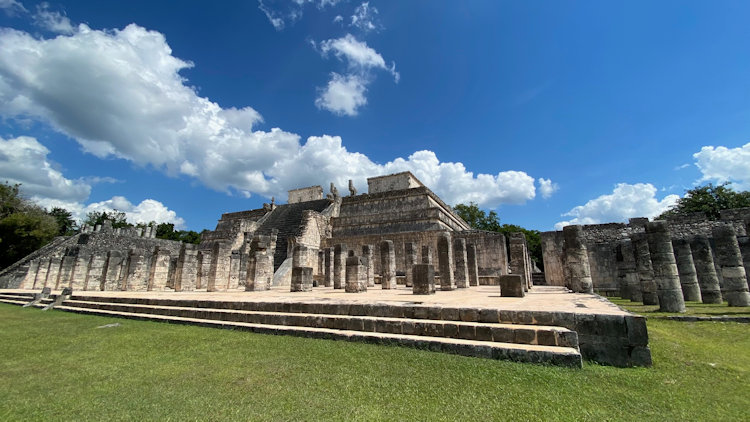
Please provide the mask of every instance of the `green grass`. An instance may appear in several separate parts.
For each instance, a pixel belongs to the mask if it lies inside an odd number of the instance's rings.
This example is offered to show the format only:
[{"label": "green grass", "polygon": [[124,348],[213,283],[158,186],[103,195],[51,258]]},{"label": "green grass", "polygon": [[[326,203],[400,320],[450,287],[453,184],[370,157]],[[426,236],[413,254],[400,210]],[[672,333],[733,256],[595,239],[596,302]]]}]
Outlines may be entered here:
[{"label": "green grass", "polygon": [[687,315],[698,316],[717,316],[746,317],[750,317],[750,307],[729,307],[726,302],[722,304],[705,304],[698,302],[686,302],[686,313],[675,313],[659,312],[659,305],[644,305],[641,303],[615,297],[609,297],[608,299],[619,306],[628,310],[648,317],[653,316]]},{"label": "green grass", "polygon": [[[0,420],[347,420],[567,420],[574,421],[637,420],[673,421],[696,420],[738,421],[750,419],[750,325],[736,323],[648,321],[654,368],[613,368],[586,363],[581,370],[463,357],[405,348],[279,336],[73,314],[0,304]],[[108,323],[120,323],[119,328],[95,328]]]}]

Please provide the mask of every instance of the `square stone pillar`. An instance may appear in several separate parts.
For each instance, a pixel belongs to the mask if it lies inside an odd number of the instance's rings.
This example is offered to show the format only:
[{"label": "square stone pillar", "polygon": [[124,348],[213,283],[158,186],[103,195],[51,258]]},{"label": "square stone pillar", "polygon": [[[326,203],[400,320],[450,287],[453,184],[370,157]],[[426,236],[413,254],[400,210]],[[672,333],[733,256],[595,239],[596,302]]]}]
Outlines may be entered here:
[{"label": "square stone pillar", "polygon": [[467,257],[467,262],[469,281],[469,286],[478,286],[479,282],[478,273],[479,275],[476,245],[471,243],[467,245],[466,253]]},{"label": "square stone pillar", "polygon": [[367,244],[362,246],[362,257],[363,263],[365,266],[367,287],[375,287],[374,271],[373,250],[373,245]]},{"label": "square stone pillar", "polygon": [[24,289],[32,289],[34,286],[34,282],[36,278],[37,273],[39,269],[40,259],[32,259],[29,263],[29,267],[27,271],[26,275],[19,288]]},{"label": "square stone pillar", "polygon": [[199,270],[198,255],[198,251],[192,247],[188,247],[187,245],[183,245],[180,251],[177,264],[174,286],[175,291],[191,291],[195,290]]},{"label": "square stone pillar", "polygon": [[397,289],[396,276],[395,255],[395,251],[393,243],[391,240],[385,240],[380,242],[381,277],[381,285],[383,289]]},{"label": "square stone pillar", "polygon": [[313,275],[313,267],[293,267],[292,270],[290,292],[307,292],[312,291]]},{"label": "square stone pillar", "polygon": [[367,291],[367,274],[362,261],[359,257],[355,255],[354,251],[349,251],[346,261],[345,278],[345,292],[350,293],[359,293]]},{"label": "square stone pillar", "polygon": [[58,279],[58,288],[62,289],[65,287],[69,287],[72,281],[72,277],[75,265],[76,257],[67,255],[62,258],[61,262],[60,273]]},{"label": "square stone pillar", "polygon": [[75,262],[71,279],[70,287],[75,291],[83,291],[85,288],[87,275],[91,259],[90,255],[79,254],[75,259]]},{"label": "square stone pillar", "polygon": [[324,253],[324,287],[332,287],[333,283],[334,261],[334,252],[332,248],[325,248]]},{"label": "square stone pillar", "polygon": [[435,286],[435,275],[434,266],[431,264],[415,264],[412,269],[413,279],[413,294],[418,295],[424,295],[435,294],[436,291]]},{"label": "square stone pillar", "polygon": [[96,253],[91,256],[85,283],[84,290],[89,291],[99,291],[104,290],[105,279],[108,259],[106,254],[100,253]]},{"label": "square stone pillar", "polygon": [[424,264],[433,264],[433,258],[432,249],[430,245],[423,245],[421,248],[421,263]]},{"label": "square stone pillar", "polygon": [[149,275],[148,290],[155,291],[162,291],[166,289],[168,280],[171,257],[168,251],[157,248],[152,256]]},{"label": "square stone pillar", "polygon": [[60,269],[62,262],[62,257],[53,257],[50,259],[45,286],[45,287],[49,287],[52,289],[56,289],[58,288]]},{"label": "square stone pillar", "polygon": [[334,246],[333,280],[333,285],[334,289],[340,289],[344,288],[344,281],[345,274],[346,258],[347,248],[345,244],[338,244]]},{"label": "square stone pillar", "polygon": [[416,244],[412,242],[405,242],[404,245],[405,276],[405,287],[413,287],[413,275],[412,273],[414,264],[417,264],[417,255]]},{"label": "square stone pillar", "polygon": [[40,258],[39,267],[36,275],[34,281],[33,288],[36,289],[46,287],[46,282],[50,264],[52,258]]},{"label": "square stone pillar", "polygon": [[131,249],[129,252],[126,270],[123,278],[122,279],[121,290],[128,291],[147,291],[150,269],[149,257],[146,256],[143,250],[135,249]]},{"label": "square stone pillar", "polygon": [[466,240],[462,238],[457,238],[453,240],[454,256],[454,276],[457,289],[458,288],[469,288],[469,278],[467,262],[468,261],[466,249]]},{"label": "square stone pillar", "polygon": [[440,276],[440,288],[444,291],[449,291],[455,289],[455,285],[453,275],[454,262],[453,261],[453,252],[449,233],[443,233],[438,238],[438,261]]},{"label": "square stone pillar", "polygon": [[111,250],[108,254],[105,272],[105,277],[103,291],[114,291],[119,290],[119,279],[123,264],[123,257],[121,252],[116,250]]},{"label": "square stone pillar", "polygon": [[228,290],[234,290],[238,288],[240,284],[240,267],[242,259],[240,250],[231,251],[230,258]]},{"label": "square stone pillar", "polygon": [[518,274],[510,274],[508,275],[501,275],[499,278],[500,289],[501,297],[525,297],[525,283],[522,275]]},{"label": "square stone pillar", "polygon": [[510,268],[512,273],[523,277],[523,282],[527,291],[530,284],[530,273],[528,265],[528,255],[526,249],[526,242],[525,235],[521,232],[515,232],[510,234],[509,240],[510,260]]}]

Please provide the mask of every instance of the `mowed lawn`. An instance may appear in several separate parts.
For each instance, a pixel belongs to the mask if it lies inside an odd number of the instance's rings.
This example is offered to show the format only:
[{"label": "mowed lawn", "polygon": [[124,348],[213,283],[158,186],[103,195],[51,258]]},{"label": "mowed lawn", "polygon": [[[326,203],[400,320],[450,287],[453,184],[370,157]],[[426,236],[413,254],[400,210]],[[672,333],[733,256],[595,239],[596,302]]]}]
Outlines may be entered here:
[{"label": "mowed lawn", "polygon": [[[624,420],[685,421],[689,420],[750,421],[750,324],[709,322],[691,323],[649,319],[648,325],[654,362],[654,368],[615,368],[586,363],[581,370],[462,357],[407,348],[256,334],[246,332],[81,315],[0,304],[0,420],[175,420],[476,420],[556,420],[585,421]],[[118,327],[96,328],[118,322]]]}]

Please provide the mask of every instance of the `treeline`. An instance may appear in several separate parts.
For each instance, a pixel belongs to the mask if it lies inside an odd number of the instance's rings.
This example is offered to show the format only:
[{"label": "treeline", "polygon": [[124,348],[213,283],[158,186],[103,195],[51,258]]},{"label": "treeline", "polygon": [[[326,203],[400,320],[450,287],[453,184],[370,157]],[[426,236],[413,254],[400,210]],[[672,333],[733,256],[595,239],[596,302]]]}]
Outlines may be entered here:
[{"label": "treeline", "polygon": [[[48,211],[23,196],[20,185],[11,185],[7,182],[0,184],[0,269],[5,268],[48,243],[57,236],[69,236],[80,232],[80,227],[73,218],[72,213],[65,209],[56,207]],[[201,234],[194,231],[175,230],[173,223],[163,223],[133,224],[128,222],[124,212],[116,211],[108,212],[89,212],[83,224],[93,227],[108,219],[113,222],[113,228],[156,226],[156,238],[181,241],[196,244],[200,243]]]}]

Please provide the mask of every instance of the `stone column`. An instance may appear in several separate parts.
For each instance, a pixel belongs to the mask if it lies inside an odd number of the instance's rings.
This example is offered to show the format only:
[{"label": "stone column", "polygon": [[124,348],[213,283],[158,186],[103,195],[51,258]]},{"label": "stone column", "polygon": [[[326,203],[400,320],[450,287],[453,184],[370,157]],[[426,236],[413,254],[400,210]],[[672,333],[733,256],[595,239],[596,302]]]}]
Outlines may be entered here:
[{"label": "stone column", "polygon": [[49,287],[56,290],[59,282],[60,269],[62,262],[62,257],[52,257],[50,260],[45,287]]},{"label": "stone column", "polygon": [[380,242],[381,282],[382,289],[397,289],[396,278],[395,251],[392,240],[385,240]]},{"label": "stone column", "polygon": [[417,262],[417,255],[416,244],[412,242],[405,242],[404,245],[405,276],[405,287],[413,287],[413,267]]},{"label": "stone column", "polygon": [[685,306],[676,263],[669,232],[665,221],[653,221],[646,224],[646,232],[651,260],[654,273],[654,280],[657,286],[657,293],[661,312],[685,312]]},{"label": "stone column", "polygon": [[453,243],[454,251],[454,266],[455,264],[454,272],[456,287],[459,288],[469,288],[469,278],[467,262],[466,241],[464,238],[456,238]]},{"label": "stone column", "polygon": [[297,244],[293,247],[292,256],[292,270],[290,292],[301,292],[312,291],[312,286],[313,282],[312,275],[312,267],[308,266],[308,258],[309,248],[306,246]]},{"label": "stone column", "polygon": [[230,252],[229,278],[228,289],[233,290],[238,288],[240,284],[240,270],[242,258],[240,250],[235,250]]},{"label": "stone column", "polygon": [[617,276],[618,293],[620,298],[626,299],[632,297],[629,291],[630,287],[626,276],[627,274],[625,266],[625,260],[624,258],[622,241],[618,241],[615,249]]},{"label": "stone column", "polygon": [[148,291],[148,282],[150,270],[149,260],[143,250],[135,249],[131,249],[128,256],[127,270],[122,280],[122,290],[133,291]]},{"label": "stone column", "polygon": [[73,273],[75,265],[76,258],[74,256],[64,255],[61,261],[60,273],[58,277],[58,288],[61,289],[65,287],[69,287],[71,285]]},{"label": "stone column", "polygon": [[114,291],[118,290],[119,284],[119,278],[123,263],[122,252],[115,250],[108,251],[108,253],[105,271],[105,277],[102,291]]},{"label": "stone column", "polygon": [[32,289],[34,286],[34,282],[36,278],[36,275],[39,269],[39,265],[40,261],[39,259],[32,259],[29,263],[29,267],[27,271],[26,275],[19,288],[24,289]]},{"label": "stone column", "polygon": [[706,236],[698,235],[691,238],[690,243],[692,255],[703,303],[721,304],[723,301],[718,278],[709,240]]},{"label": "stone column", "polygon": [[438,264],[440,275],[440,288],[444,291],[449,291],[455,289],[455,285],[453,275],[454,262],[453,261],[453,253],[450,238],[450,234],[446,233],[442,233],[438,238]]},{"label": "stone column", "polygon": [[87,274],[91,259],[90,255],[79,254],[75,259],[75,263],[73,269],[70,286],[74,291],[82,291],[85,289]]},{"label": "stone column", "polygon": [[199,270],[198,259],[198,252],[193,246],[182,245],[178,259],[175,281],[174,286],[175,291],[191,291],[195,290]]},{"label": "stone column", "polygon": [[737,237],[739,247],[741,252],[743,264],[746,274],[746,278],[749,288],[750,286],[750,236],[743,236],[741,237]]},{"label": "stone column", "polygon": [[591,277],[587,250],[581,239],[582,229],[580,225],[571,225],[563,228],[564,245],[563,243],[564,268],[567,287],[574,292],[581,293],[593,293],[593,283]]},{"label": "stone column", "polygon": [[726,298],[729,306],[750,306],[750,294],[748,290],[747,280],[745,270],[743,266],[741,253],[738,244],[734,227],[729,224],[721,224],[713,228],[713,236],[716,246],[716,252],[718,257],[724,283],[725,298]]},{"label": "stone column", "polygon": [[103,290],[107,260],[107,255],[102,253],[95,253],[91,255],[85,282],[83,288],[86,291],[99,291]]},{"label": "stone column", "polygon": [[428,245],[423,245],[421,248],[421,263],[424,264],[433,264],[432,248]]},{"label": "stone column", "polygon": [[701,293],[693,260],[689,240],[682,238],[672,240],[672,241],[681,287],[683,294],[684,301],[701,301]]},{"label": "stone column", "polygon": [[362,246],[362,257],[365,265],[367,286],[370,287],[375,287],[374,274],[373,247],[373,245],[367,244]]},{"label": "stone column", "polygon": [[326,248],[324,251],[324,287],[331,287],[332,285],[334,265],[334,251],[330,248]]},{"label": "stone column", "polygon": [[333,285],[334,289],[341,289],[344,287],[344,283],[346,259],[347,248],[345,244],[337,244],[334,248],[333,278]]},{"label": "stone column", "polygon": [[645,233],[635,233],[631,235],[631,239],[634,250],[634,256],[640,284],[640,288],[642,295],[642,301],[644,305],[659,305],[656,284],[654,280],[654,274],[650,256],[649,246]]},{"label": "stone column", "polygon": [[628,299],[634,302],[642,302],[643,298],[640,281],[638,275],[635,259],[633,243],[630,239],[622,239],[618,245],[622,254],[622,268],[624,273],[625,281],[627,288]]},{"label": "stone column", "polygon": [[325,252],[322,250],[318,250],[317,272],[317,274],[321,279],[325,272],[324,268],[325,258]]},{"label": "stone column", "polygon": [[171,257],[169,251],[161,249],[157,247],[152,256],[149,274],[148,285],[148,290],[153,291],[162,291],[166,288],[168,280]]},{"label": "stone column", "polygon": [[366,271],[360,258],[356,256],[354,251],[350,249],[346,260],[345,283],[345,292],[350,293],[358,293],[367,291]]},{"label": "stone column", "polygon": [[40,258],[39,267],[34,279],[33,288],[36,289],[46,287],[46,281],[50,263],[51,258]]},{"label": "stone column", "polygon": [[[529,277],[530,279],[527,263],[527,259],[525,235],[520,232],[515,232],[510,234],[509,242],[510,244],[510,268],[512,273],[521,276],[526,291],[530,283]],[[588,268],[588,258],[586,258],[587,266]],[[586,247],[581,244],[581,246]]]},{"label": "stone column", "polygon": [[412,272],[413,276],[413,294],[418,295],[422,295],[435,294],[435,274],[433,265],[424,263],[414,265]]},{"label": "stone column", "polygon": [[478,266],[477,253],[475,244],[469,243],[467,246],[467,262],[469,281],[469,286],[478,286],[479,284],[478,273],[479,275]]}]

